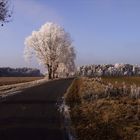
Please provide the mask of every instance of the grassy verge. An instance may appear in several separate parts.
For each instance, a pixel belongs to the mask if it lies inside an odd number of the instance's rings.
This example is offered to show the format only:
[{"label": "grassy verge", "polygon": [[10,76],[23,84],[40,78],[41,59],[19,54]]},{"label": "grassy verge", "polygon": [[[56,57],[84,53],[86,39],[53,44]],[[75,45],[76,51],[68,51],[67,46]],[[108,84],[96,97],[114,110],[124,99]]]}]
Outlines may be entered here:
[{"label": "grassy verge", "polygon": [[[129,89],[128,85],[130,86],[131,82],[136,84],[139,85],[139,78],[130,77],[125,79],[120,77],[120,80],[119,78],[115,79],[111,78],[103,78],[103,80],[88,78],[81,78],[74,80],[74,81],[68,90],[68,91],[65,97],[66,101],[66,102],[70,107],[70,113],[72,121],[72,127],[74,128],[78,140],[134,140],[139,140],[140,138],[140,99],[138,98],[132,98],[131,93],[131,89]],[[126,82],[127,86],[126,85],[125,89],[128,88],[127,92],[123,91],[125,87],[121,87],[122,83],[122,82]],[[106,86],[108,83],[112,84],[110,89],[110,86],[106,91]],[[116,81],[119,83],[117,88],[116,89]],[[112,88],[113,83],[115,86],[113,87]]]}]

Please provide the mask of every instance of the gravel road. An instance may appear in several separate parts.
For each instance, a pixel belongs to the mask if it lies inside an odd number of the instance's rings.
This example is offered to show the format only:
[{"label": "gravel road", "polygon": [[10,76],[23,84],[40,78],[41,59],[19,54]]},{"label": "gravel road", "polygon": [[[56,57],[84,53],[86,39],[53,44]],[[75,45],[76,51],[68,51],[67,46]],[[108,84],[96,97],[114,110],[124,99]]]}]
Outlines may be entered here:
[{"label": "gravel road", "polygon": [[73,79],[62,79],[60,80],[50,81],[40,85],[23,90],[22,92],[12,96],[6,98],[0,101],[0,140],[67,140],[64,129],[62,117],[58,110],[58,106],[56,105],[57,101],[59,101],[64,94],[71,83]]}]

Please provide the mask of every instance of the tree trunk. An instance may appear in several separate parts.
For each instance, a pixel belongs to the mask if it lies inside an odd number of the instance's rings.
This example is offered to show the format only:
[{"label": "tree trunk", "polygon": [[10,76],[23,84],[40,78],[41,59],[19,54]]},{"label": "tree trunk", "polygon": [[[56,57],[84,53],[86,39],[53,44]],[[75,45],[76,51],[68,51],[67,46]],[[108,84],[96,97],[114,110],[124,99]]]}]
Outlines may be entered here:
[{"label": "tree trunk", "polygon": [[52,76],[54,80],[56,77],[56,73],[58,66],[57,64],[54,68],[53,66],[52,72]]},{"label": "tree trunk", "polygon": [[54,69],[52,75],[53,79],[57,77],[55,77],[55,72]]},{"label": "tree trunk", "polygon": [[52,73],[50,71],[48,74],[48,79],[52,79]]},{"label": "tree trunk", "polygon": [[52,79],[52,67],[50,66],[48,66],[48,79]]}]

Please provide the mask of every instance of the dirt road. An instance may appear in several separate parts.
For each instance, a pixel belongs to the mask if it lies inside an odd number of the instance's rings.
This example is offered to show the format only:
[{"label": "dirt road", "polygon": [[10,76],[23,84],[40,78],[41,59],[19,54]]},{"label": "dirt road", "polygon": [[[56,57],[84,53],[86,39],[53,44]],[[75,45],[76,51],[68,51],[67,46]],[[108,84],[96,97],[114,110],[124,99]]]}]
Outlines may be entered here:
[{"label": "dirt road", "polygon": [[73,79],[63,79],[61,80],[51,81],[41,85],[27,89],[22,92],[7,98],[7,99],[0,101],[0,140],[67,140],[64,130],[63,121],[62,122],[62,117],[59,112],[56,104],[58,100],[62,99],[61,98],[64,94],[66,90],[71,83]]}]

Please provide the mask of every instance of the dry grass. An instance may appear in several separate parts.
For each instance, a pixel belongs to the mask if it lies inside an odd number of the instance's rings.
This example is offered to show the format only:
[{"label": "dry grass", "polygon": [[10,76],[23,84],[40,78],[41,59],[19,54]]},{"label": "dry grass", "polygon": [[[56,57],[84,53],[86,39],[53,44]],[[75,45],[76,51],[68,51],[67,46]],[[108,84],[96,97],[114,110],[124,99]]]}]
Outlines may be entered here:
[{"label": "dry grass", "polygon": [[14,84],[28,82],[41,79],[44,77],[0,77],[0,86]]},{"label": "dry grass", "polygon": [[140,77],[133,76],[135,77],[102,77],[102,80],[106,83],[110,83],[115,84],[117,80],[118,86],[122,84],[124,81],[126,84],[127,85],[137,84],[135,85],[140,86]]},{"label": "dry grass", "polygon": [[[70,113],[72,121],[72,126],[75,130],[76,134],[78,140],[133,140],[140,140],[140,99],[131,98],[129,95],[120,95],[120,94],[113,96],[104,96],[104,84],[101,82],[94,79],[84,78],[79,78],[81,79],[76,79],[68,90],[68,91],[65,98],[67,103],[70,107]],[[124,82],[128,85],[135,83],[135,84],[140,85],[140,78],[138,77],[126,77],[124,78],[120,77],[118,78],[103,78],[103,83],[110,83],[115,84],[117,80],[118,81],[118,85]],[[95,97],[98,96],[98,98]]]}]

